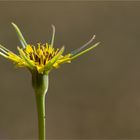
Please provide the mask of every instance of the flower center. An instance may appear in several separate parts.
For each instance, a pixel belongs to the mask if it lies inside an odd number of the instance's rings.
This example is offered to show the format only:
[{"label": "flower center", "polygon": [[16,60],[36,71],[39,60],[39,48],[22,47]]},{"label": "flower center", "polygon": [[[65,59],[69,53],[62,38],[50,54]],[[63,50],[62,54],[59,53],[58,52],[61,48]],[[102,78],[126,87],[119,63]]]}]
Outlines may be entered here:
[{"label": "flower center", "polygon": [[44,44],[39,44],[39,42],[37,47],[36,47],[32,45],[27,45],[25,49],[24,50],[25,53],[27,57],[31,60],[35,62],[35,64],[39,65],[43,66],[41,65],[46,65],[50,59],[51,60],[59,51],[59,49],[54,50],[54,48],[50,45],[46,44],[48,43]]}]

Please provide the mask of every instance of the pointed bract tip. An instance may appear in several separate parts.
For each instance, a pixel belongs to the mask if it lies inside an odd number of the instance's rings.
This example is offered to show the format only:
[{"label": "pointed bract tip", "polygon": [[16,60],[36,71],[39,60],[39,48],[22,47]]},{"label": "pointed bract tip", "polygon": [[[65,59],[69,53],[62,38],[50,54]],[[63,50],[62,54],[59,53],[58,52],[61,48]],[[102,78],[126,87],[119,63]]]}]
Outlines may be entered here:
[{"label": "pointed bract tip", "polygon": [[92,40],[94,40],[96,37],[96,35],[93,35],[91,39]]},{"label": "pointed bract tip", "polygon": [[88,45],[95,39],[96,35],[91,36],[93,37],[84,45],[87,46]]},{"label": "pointed bract tip", "polygon": [[53,24],[51,25],[53,32],[54,36],[55,34],[55,26]]},{"label": "pointed bract tip", "polygon": [[54,44],[55,32],[55,26],[52,24],[51,26],[53,31],[52,32],[52,37],[51,42],[51,46],[55,45]]},{"label": "pointed bract tip", "polygon": [[17,27],[17,25],[13,22],[10,23],[15,27]]},{"label": "pointed bract tip", "polygon": [[102,42],[97,42],[96,45],[98,45]]},{"label": "pointed bract tip", "polygon": [[81,51],[74,55],[72,55],[71,60],[76,58],[88,52],[96,47],[101,43],[99,42],[96,43],[90,47],[82,51]]},{"label": "pointed bract tip", "polygon": [[12,22],[10,23],[13,25],[16,23]]},{"label": "pointed bract tip", "polygon": [[15,30],[20,41],[23,48],[26,48],[27,44],[27,43],[22,34],[20,30],[16,24],[12,22],[11,23],[13,26]]},{"label": "pointed bract tip", "polygon": [[96,36],[97,35],[93,35],[91,39],[83,45],[77,49],[71,52],[72,55],[75,55],[79,53],[83,50],[90,44],[92,43]]},{"label": "pointed bract tip", "polygon": [[54,30],[55,28],[54,24],[51,24],[51,26]]}]

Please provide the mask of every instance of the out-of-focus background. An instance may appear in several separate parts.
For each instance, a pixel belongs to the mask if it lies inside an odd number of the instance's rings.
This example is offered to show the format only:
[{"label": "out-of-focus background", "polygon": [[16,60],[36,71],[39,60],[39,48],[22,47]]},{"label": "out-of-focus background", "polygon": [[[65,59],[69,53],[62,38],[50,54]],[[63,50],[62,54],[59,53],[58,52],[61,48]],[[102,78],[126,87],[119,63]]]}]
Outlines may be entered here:
[{"label": "out-of-focus background", "polygon": [[[51,2],[12,2],[0,2],[0,43],[16,53],[16,46],[20,45],[15,32],[11,24],[9,23],[14,22],[19,26],[27,41],[32,44],[49,42],[51,38],[52,29],[51,28],[51,24],[56,25],[56,31],[55,46],[57,47],[66,46],[66,53],[79,47],[85,43],[91,38],[93,34],[96,34],[96,38],[95,42],[99,41],[102,43],[95,49],[75,60],[70,64],[66,64],[57,70],[53,70],[50,74],[50,84],[48,94],[46,101],[47,120],[46,124],[47,138],[62,139],[73,139],[104,138],[108,139],[119,138],[140,138],[140,2],[85,2],[59,2],[55,1]],[[0,56],[0,139],[33,139],[37,138],[37,120],[35,99],[33,90],[31,86],[31,76],[28,70],[15,68],[13,64]]]}]

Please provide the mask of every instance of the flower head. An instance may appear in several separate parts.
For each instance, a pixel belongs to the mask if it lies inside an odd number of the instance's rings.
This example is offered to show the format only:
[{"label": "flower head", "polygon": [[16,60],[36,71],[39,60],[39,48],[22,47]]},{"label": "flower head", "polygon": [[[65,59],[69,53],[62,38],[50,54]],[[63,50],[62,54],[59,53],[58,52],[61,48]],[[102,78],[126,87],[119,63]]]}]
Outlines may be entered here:
[{"label": "flower head", "polygon": [[51,43],[49,43],[43,44],[39,43],[35,46],[27,43],[24,38],[21,32],[17,26],[16,24],[12,23],[12,24],[15,29],[22,46],[23,47],[17,47],[19,53],[18,55],[14,53],[8,49],[1,45],[0,46],[0,55],[12,61],[19,67],[27,67],[31,72],[36,71],[40,74],[47,74],[49,73],[51,69],[56,68],[60,67],[58,66],[64,63],[70,63],[71,61],[72,60],[87,52],[96,47],[99,43],[99,42],[95,44],[90,47],[86,48],[94,39],[96,37],[94,36],[85,44],[81,47],[75,50],[68,54],[64,55],[63,54],[64,50],[64,46],[60,49],[56,49],[53,47],[55,34],[55,28],[53,24],[52,27],[53,30]]}]

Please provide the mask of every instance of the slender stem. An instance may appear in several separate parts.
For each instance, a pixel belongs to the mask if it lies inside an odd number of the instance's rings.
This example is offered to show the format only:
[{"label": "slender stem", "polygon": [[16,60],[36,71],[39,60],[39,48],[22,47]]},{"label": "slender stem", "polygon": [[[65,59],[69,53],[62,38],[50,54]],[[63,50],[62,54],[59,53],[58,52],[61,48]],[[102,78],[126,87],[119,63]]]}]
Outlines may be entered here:
[{"label": "slender stem", "polygon": [[38,128],[39,140],[45,140],[45,95],[36,94],[36,102],[37,106],[38,118]]},{"label": "slender stem", "polygon": [[40,74],[38,72],[34,72],[33,74],[32,72],[32,84],[35,91],[36,101],[38,116],[38,132],[39,140],[45,140],[45,96],[47,92],[48,88],[48,83],[49,83],[48,79],[48,75]]}]

